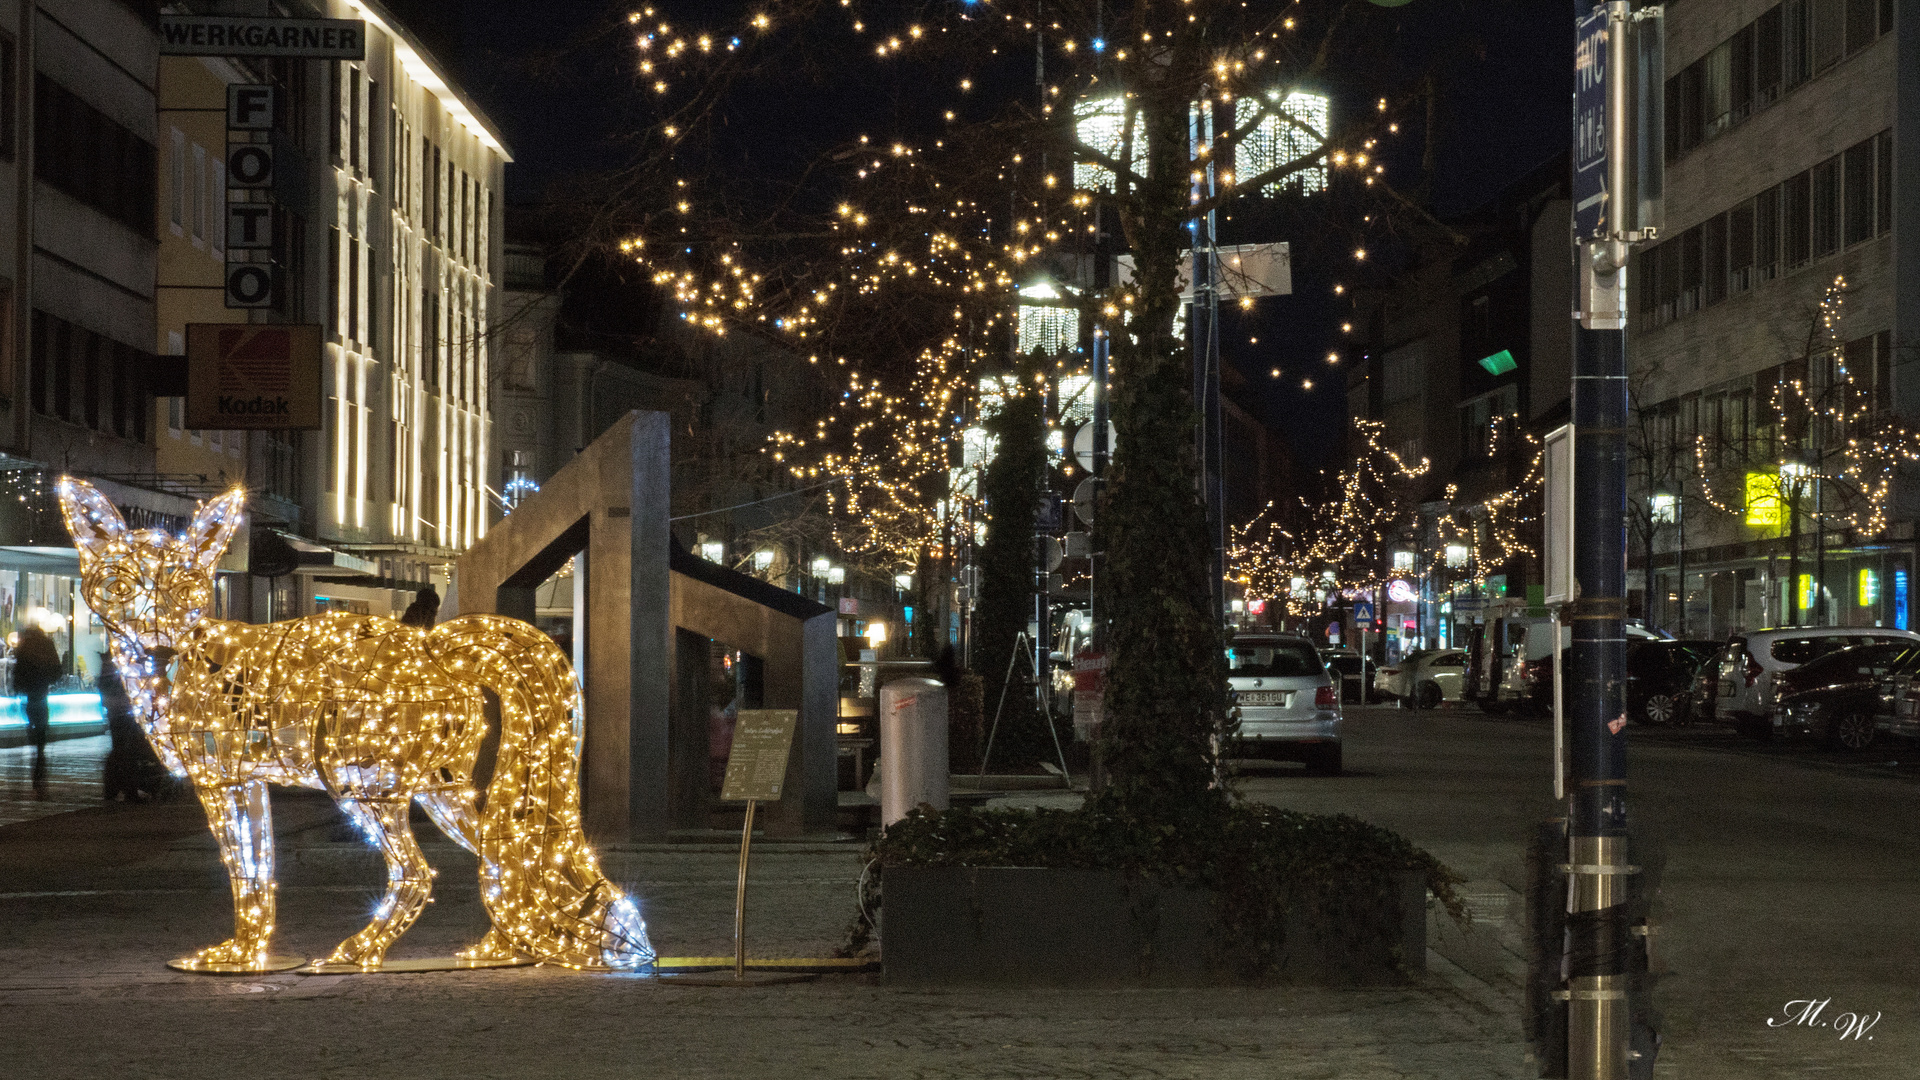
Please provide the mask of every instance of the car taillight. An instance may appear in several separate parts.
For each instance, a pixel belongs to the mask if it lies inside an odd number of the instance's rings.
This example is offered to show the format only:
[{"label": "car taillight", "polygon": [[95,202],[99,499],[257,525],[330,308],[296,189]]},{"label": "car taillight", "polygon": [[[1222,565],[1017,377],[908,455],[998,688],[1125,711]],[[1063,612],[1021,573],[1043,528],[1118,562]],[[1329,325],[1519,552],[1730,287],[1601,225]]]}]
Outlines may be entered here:
[{"label": "car taillight", "polygon": [[1332,708],[1337,707],[1338,701],[1337,694],[1333,686],[1322,686],[1317,689],[1315,697],[1315,708]]},{"label": "car taillight", "polygon": [[1744,672],[1745,685],[1752,688],[1763,670],[1754,657],[1749,652],[1746,656]]}]

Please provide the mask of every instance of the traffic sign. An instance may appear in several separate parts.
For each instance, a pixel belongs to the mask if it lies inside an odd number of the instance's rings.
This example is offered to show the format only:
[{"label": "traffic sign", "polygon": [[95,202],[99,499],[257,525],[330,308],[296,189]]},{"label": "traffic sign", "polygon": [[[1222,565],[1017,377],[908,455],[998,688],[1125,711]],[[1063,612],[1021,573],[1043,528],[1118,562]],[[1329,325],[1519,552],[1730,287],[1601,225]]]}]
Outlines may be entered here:
[{"label": "traffic sign", "polygon": [[1073,494],[1072,500],[1075,513],[1085,525],[1093,524],[1097,482],[1092,476],[1080,481]]},{"label": "traffic sign", "polygon": [[1360,623],[1371,623],[1374,618],[1374,609],[1372,603],[1365,601],[1355,602],[1353,610],[1355,620]]},{"label": "traffic sign", "polygon": [[[1073,439],[1073,450],[1077,461],[1082,469],[1090,473],[1096,472],[1093,456],[1093,440],[1095,429],[1091,423],[1085,423],[1079,428]],[[1107,426],[1107,452],[1110,461],[1116,442],[1116,429],[1110,421]]]},{"label": "traffic sign", "polygon": [[1574,108],[1572,197],[1574,204],[1575,235],[1578,239],[1601,238],[1609,228],[1608,141],[1609,88],[1608,47],[1609,12],[1603,3],[1577,21],[1574,82]]}]

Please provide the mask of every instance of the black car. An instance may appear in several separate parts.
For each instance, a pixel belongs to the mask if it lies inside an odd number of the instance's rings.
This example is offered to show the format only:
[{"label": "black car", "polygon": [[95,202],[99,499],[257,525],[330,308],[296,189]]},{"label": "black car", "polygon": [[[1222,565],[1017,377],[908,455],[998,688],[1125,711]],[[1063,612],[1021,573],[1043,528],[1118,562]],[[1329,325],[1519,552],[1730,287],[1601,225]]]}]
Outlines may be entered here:
[{"label": "black car", "polygon": [[1716,655],[1722,648],[1718,643],[1698,640],[1641,640],[1630,642],[1626,653],[1628,714],[1640,722],[1659,725],[1686,723],[1692,714],[1693,679],[1701,664]]},{"label": "black car", "polygon": [[1864,750],[1875,741],[1881,715],[1890,711],[1892,699],[1891,679],[1920,674],[1920,647],[1908,642],[1890,642],[1839,649],[1775,676],[1776,707],[1773,712],[1777,732],[1815,736],[1829,749]]}]

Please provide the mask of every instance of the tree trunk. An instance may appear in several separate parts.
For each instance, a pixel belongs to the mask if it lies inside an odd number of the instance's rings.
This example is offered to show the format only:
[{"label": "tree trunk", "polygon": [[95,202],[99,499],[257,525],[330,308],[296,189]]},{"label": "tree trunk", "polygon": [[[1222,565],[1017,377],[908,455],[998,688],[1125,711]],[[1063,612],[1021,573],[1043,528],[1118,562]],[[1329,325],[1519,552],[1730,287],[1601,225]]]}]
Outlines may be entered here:
[{"label": "tree trunk", "polygon": [[1222,630],[1208,583],[1209,547],[1195,454],[1196,415],[1188,349],[1171,334],[1180,299],[1178,258],[1191,239],[1187,228],[1187,105],[1184,94],[1143,109],[1150,160],[1136,215],[1125,222],[1137,272],[1131,321],[1114,339],[1113,420],[1117,435],[1103,505],[1094,518],[1106,558],[1100,609],[1111,619],[1100,754],[1111,781],[1104,797],[1127,813],[1165,819],[1221,794],[1213,787],[1218,737],[1223,734],[1227,709]]}]

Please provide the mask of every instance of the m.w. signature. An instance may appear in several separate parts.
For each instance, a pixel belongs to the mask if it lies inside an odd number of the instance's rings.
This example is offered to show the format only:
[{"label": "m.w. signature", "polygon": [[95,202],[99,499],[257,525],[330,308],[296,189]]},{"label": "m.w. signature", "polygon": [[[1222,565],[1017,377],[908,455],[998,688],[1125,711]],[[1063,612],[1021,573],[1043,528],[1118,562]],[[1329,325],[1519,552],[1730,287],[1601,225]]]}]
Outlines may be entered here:
[{"label": "m.w. signature", "polygon": [[1832,999],[1797,999],[1786,1002],[1780,1017],[1769,1017],[1766,1022],[1769,1027],[1780,1028],[1795,1026],[1815,1028],[1831,1028],[1840,1040],[1872,1040],[1871,1030],[1880,1020],[1882,1015],[1878,1010],[1870,1019],[1862,1012],[1839,1012],[1829,1020],[1822,1018]]}]

